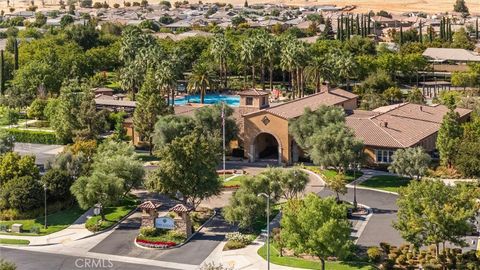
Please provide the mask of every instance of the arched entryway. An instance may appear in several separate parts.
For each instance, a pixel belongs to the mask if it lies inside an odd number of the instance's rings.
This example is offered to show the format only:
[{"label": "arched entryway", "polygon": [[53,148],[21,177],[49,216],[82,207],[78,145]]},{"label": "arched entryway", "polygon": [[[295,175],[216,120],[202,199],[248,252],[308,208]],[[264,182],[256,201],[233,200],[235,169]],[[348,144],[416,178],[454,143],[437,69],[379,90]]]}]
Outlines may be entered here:
[{"label": "arched entryway", "polygon": [[250,148],[250,152],[252,161],[257,161],[261,160],[266,161],[275,161],[281,164],[281,146],[279,140],[273,135],[269,133],[259,133],[255,138]]}]

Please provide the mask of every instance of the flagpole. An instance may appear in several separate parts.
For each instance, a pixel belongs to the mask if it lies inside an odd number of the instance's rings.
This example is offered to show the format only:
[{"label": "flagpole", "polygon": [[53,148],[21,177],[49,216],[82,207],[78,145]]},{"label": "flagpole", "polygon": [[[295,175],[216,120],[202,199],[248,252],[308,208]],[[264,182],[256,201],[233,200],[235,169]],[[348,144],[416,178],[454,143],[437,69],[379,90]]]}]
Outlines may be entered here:
[{"label": "flagpole", "polygon": [[226,156],[225,151],[226,153],[225,136],[225,104],[223,101],[222,106],[222,121],[223,145],[223,180],[225,180],[226,167],[225,162],[226,164]]}]

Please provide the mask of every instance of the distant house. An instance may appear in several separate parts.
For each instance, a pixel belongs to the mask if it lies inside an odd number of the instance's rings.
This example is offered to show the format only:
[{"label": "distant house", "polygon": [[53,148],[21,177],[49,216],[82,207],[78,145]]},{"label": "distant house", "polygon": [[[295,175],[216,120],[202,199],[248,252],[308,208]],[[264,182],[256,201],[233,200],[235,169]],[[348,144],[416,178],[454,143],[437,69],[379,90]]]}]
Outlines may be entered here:
[{"label": "distant house", "polygon": [[[449,110],[446,106],[441,105],[431,106],[408,103],[404,103],[381,107],[373,111],[356,110],[350,115],[346,117],[346,123],[355,133],[356,137],[364,142],[365,148],[369,163],[377,165],[387,164],[391,163],[393,153],[398,149],[420,146],[430,153],[436,150],[436,144],[437,134],[441,124],[443,117]],[[467,121],[470,116],[471,110],[456,108],[462,122]]]},{"label": "distant house", "polygon": [[427,48],[422,55],[428,59],[433,65],[434,71],[443,71],[447,72],[460,71],[467,71],[468,69],[467,63],[472,62],[480,62],[480,55],[475,52],[463,49],[449,48]]}]

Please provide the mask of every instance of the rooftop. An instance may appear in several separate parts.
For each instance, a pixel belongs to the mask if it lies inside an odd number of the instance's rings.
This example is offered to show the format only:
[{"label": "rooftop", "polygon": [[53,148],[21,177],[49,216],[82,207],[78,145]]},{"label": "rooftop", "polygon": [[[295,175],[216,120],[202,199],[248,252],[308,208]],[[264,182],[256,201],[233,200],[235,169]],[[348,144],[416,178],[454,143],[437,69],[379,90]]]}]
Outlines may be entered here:
[{"label": "rooftop", "polygon": [[[366,145],[390,148],[402,148],[415,146],[423,139],[438,132],[444,115],[449,111],[448,107],[441,105],[431,106],[407,103],[391,105],[379,108],[371,112],[358,110],[346,117],[346,124],[353,129],[357,137],[363,140],[364,144]],[[471,110],[458,108],[456,110],[462,118],[471,113]]]},{"label": "rooftop", "polygon": [[423,56],[436,60],[448,61],[471,62],[480,62],[480,56],[472,51],[464,50],[466,49],[446,48],[428,48],[424,51]]}]

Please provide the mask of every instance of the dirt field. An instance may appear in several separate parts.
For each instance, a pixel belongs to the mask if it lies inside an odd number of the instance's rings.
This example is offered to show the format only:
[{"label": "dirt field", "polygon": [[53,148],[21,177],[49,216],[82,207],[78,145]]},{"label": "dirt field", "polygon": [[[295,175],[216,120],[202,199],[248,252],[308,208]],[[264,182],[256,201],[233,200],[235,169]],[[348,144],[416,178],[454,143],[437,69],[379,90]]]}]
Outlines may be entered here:
[{"label": "dirt field", "polygon": [[[455,0],[248,0],[248,4],[261,3],[275,3],[300,6],[317,5],[335,5],[339,6],[356,5],[357,7],[353,12],[364,12],[372,10],[376,11],[381,10],[386,10],[393,13],[400,13],[408,11],[422,11],[428,13],[435,13],[439,12],[452,11]],[[480,14],[480,0],[466,0],[467,5],[471,14]],[[34,3],[42,9],[58,9],[58,0],[44,0],[47,7],[41,8],[41,0],[35,0]],[[10,6],[14,6],[16,11],[24,10],[30,1],[22,0],[10,0]],[[246,0],[203,0],[204,3],[213,2],[220,2],[231,3],[234,5],[243,5]],[[122,7],[124,0],[94,0],[92,2],[101,2],[106,1],[111,7],[115,3],[119,3]],[[9,13],[6,0],[0,0],[0,10],[3,10],[7,13]],[[149,0],[150,3],[157,3],[161,0]],[[136,1],[140,2],[140,0],[125,0],[131,2]],[[177,0],[169,0],[173,3]],[[190,0],[193,3],[198,0]]]}]

